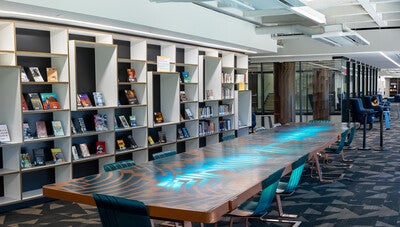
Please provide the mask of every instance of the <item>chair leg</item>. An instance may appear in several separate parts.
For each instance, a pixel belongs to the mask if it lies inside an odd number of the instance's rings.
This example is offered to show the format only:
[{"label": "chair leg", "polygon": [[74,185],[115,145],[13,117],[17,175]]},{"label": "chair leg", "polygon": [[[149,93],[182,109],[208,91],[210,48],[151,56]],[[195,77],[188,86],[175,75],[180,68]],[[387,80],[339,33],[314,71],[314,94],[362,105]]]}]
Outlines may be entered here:
[{"label": "chair leg", "polygon": [[289,218],[296,218],[299,216],[295,214],[285,214],[283,211],[282,203],[281,200],[281,196],[279,194],[275,194],[276,201],[278,209],[278,213],[280,217]]},{"label": "chair leg", "polygon": [[347,159],[344,157],[344,153],[342,150],[341,155],[343,163],[344,162],[352,162],[355,160]]},{"label": "chair leg", "polygon": [[301,226],[299,225],[303,222],[296,220],[291,220],[277,219],[273,219],[265,217],[266,216],[268,215],[266,214],[264,214],[264,215],[260,217],[260,220],[265,222],[276,223],[280,223],[291,224],[291,226],[296,227]]},{"label": "chair leg", "polygon": [[233,217],[230,217],[230,219],[229,226],[232,227],[233,227]]}]

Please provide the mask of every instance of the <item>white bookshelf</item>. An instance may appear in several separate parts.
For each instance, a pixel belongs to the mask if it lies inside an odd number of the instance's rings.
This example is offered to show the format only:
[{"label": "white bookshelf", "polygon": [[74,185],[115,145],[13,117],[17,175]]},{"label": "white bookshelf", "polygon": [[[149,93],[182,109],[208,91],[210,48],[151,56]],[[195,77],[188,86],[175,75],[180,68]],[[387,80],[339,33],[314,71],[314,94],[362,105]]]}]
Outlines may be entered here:
[{"label": "white bookshelf", "polygon": [[0,65],[5,66],[15,66],[16,64],[15,49],[15,24],[12,22],[8,21],[4,21],[4,22],[0,21],[0,35],[1,39],[0,46]]}]

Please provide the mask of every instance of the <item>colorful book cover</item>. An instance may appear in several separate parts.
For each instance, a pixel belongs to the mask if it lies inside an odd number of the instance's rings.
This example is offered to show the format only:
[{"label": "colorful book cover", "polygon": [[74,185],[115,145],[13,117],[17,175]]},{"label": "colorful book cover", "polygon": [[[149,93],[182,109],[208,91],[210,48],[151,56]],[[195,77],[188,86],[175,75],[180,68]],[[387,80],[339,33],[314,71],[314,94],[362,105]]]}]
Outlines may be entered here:
[{"label": "colorful book cover", "polygon": [[29,67],[29,69],[33,78],[35,82],[44,82],[43,78],[38,67]]},{"label": "colorful book cover", "polygon": [[128,68],[127,71],[127,76],[128,82],[137,82],[137,78],[135,69],[133,68]]},{"label": "colorful book cover", "polygon": [[105,106],[105,102],[103,93],[101,92],[93,92],[93,97],[95,104],[95,106]]},{"label": "colorful book cover", "polygon": [[97,141],[96,144],[96,154],[100,155],[105,154],[106,154],[106,146],[105,141]]},{"label": "colorful book cover", "polygon": [[164,118],[163,117],[162,112],[155,112],[154,115],[154,122],[157,123],[162,123],[164,122]]},{"label": "colorful book cover", "polygon": [[72,145],[71,149],[72,153],[72,158],[73,156],[74,160],[78,160],[79,158],[78,150],[76,146],[77,145]]},{"label": "colorful book cover", "polygon": [[139,104],[138,97],[137,99],[136,92],[132,89],[125,89],[124,92],[126,97],[128,101],[128,104]]},{"label": "colorful book cover", "polygon": [[189,83],[190,81],[190,77],[189,72],[184,72],[186,71],[182,72],[181,73],[181,79],[183,83]]},{"label": "colorful book cover", "polygon": [[116,140],[117,144],[119,150],[123,150],[127,148],[126,147],[125,143],[123,139],[118,139]]},{"label": "colorful book cover", "polygon": [[57,68],[49,67],[47,69],[46,67],[47,78],[47,82],[58,82],[58,75]]},{"label": "colorful book cover", "polygon": [[81,143],[83,144],[79,144],[79,145],[81,152],[83,158],[90,157],[90,153],[88,147],[86,143]]},{"label": "colorful book cover", "polygon": [[61,122],[62,121],[52,121],[52,125],[54,134],[54,136],[63,136],[65,135],[63,129]]},{"label": "colorful book cover", "polygon": [[56,93],[50,92],[52,93],[40,93],[41,100],[43,107],[44,110],[55,109],[60,109],[60,105],[58,101],[58,97]]},{"label": "colorful book cover", "polygon": [[30,82],[30,81],[23,67],[21,67],[21,81],[24,82]]},{"label": "colorful book cover", "polygon": [[47,138],[48,136],[45,122],[43,121],[38,121],[34,124],[36,124],[36,129],[37,137],[40,138]]},{"label": "colorful book cover", "polygon": [[105,114],[95,114],[94,117],[95,130],[98,131],[106,131],[108,130],[107,123],[107,115]]},{"label": "colorful book cover", "polygon": [[51,150],[54,162],[57,163],[61,163],[65,162],[64,156],[62,152],[62,149],[60,148],[51,148]]},{"label": "colorful book cover", "polygon": [[119,117],[121,124],[124,128],[129,128],[129,125],[124,115],[120,115]]},{"label": "colorful book cover", "polygon": [[34,163],[35,166],[38,166],[45,165],[45,159],[44,150],[41,148],[37,149],[33,149]]},{"label": "colorful book cover", "polygon": [[22,110],[28,110],[29,109],[25,99],[24,95],[20,96],[22,97]]},{"label": "colorful book cover", "polygon": [[27,97],[29,102],[30,102],[31,108],[33,110],[43,110],[43,108],[41,100],[38,93],[28,93]]},{"label": "colorful book cover", "polygon": [[136,127],[137,125],[137,123],[135,115],[131,115],[130,117],[129,115],[130,123],[131,128],[132,127]]},{"label": "colorful book cover", "polygon": [[78,94],[78,97],[83,108],[84,107],[91,107],[92,105],[92,104],[88,95],[84,93],[82,94]]}]

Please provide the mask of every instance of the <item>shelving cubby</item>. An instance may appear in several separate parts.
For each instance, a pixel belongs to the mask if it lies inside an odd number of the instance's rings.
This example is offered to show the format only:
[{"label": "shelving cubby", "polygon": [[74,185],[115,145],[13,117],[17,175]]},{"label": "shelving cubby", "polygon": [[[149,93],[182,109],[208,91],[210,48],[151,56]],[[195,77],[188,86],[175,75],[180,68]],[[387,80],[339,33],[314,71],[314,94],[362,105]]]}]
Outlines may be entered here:
[{"label": "shelving cubby", "polygon": [[152,40],[147,42],[147,62],[148,66],[147,70],[150,71],[158,71],[157,68],[157,56],[165,56],[169,58],[170,65],[169,70],[169,72],[176,72],[176,45],[171,43],[156,41]]},{"label": "shelving cubby", "polygon": [[221,65],[221,58],[212,56],[200,55],[199,58],[199,102],[210,100],[219,100],[221,97],[221,74],[222,70]]},{"label": "shelving cubby", "polygon": [[244,91],[235,91],[235,112],[237,113],[235,116],[235,124],[238,131],[238,135],[247,135],[252,124],[251,114],[251,90],[246,90]]},{"label": "shelving cubby", "polygon": [[[171,124],[169,125],[159,126],[157,127],[149,128],[148,132],[148,136],[150,136],[154,142],[154,144],[149,143],[148,148],[148,154],[149,160],[152,160],[152,154],[155,153],[162,151],[169,150],[177,150],[176,144],[177,138],[176,139],[177,125],[175,124]],[[161,141],[160,134],[162,133],[164,136],[165,141]]]},{"label": "shelving cubby", "polygon": [[0,41],[1,39],[0,46],[0,65],[3,66],[15,66],[16,64],[15,49],[15,25],[13,22],[9,21],[0,21]]}]

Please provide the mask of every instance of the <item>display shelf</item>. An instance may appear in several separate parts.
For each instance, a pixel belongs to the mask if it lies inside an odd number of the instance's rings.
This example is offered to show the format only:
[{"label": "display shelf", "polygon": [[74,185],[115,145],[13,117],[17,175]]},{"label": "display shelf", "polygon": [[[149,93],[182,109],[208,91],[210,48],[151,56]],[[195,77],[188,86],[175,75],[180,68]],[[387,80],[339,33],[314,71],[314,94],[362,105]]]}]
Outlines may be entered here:
[{"label": "display shelf", "polygon": [[71,41],[71,35],[85,37],[93,39],[93,42],[100,44],[112,44],[113,42],[113,35],[109,33],[102,32],[89,30],[81,29],[69,29],[68,34],[69,32],[70,38]]},{"label": "display shelf", "polygon": [[120,59],[125,58],[130,61],[134,61],[138,62],[141,61],[145,62],[147,59],[147,43],[146,39],[132,37],[130,36],[119,35],[115,35],[113,36],[114,40],[114,44],[118,45],[118,54]]},{"label": "display shelf", "polygon": [[237,129],[245,127],[249,128],[252,124],[251,114],[251,91],[249,90],[247,91],[236,91],[235,94],[235,105],[234,107],[236,115],[235,116],[235,124],[237,127]]},{"label": "display shelf", "polygon": [[68,109],[51,109],[47,110],[23,110],[23,114],[26,115],[41,114],[52,113],[63,112],[67,112],[70,110]]},{"label": "display shelf", "polygon": [[121,155],[131,153],[140,151],[145,150],[147,150],[147,147],[139,147],[137,148],[129,148],[121,150],[116,149],[118,150],[116,150],[116,155]]},{"label": "display shelf", "polygon": [[28,200],[38,198],[43,196],[43,191],[40,187],[39,189],[29,190],[31,191],[26,191],[22,193],[22,200]]},{"label": "display shelf", "polygon": [[2,167],[0,170],[0,176],[4,176],[12,174],[18,173],[20,168],[20,160],[19,156],[20,148],[19,146],[6,146],[8,147],[3,147],[1,148],[2,160]]},{"label": "display shelf", "polygon": [[25,168],[21,169],[22,174],[23,173],[37,171],[46,169],[50,169],[58,167],[65,165],[70,165],[70,162],[64,162],[62,163],[46,163],[46,165],[38,166],[34,166],[27,168]]},{"label": "display shelf", "polygon": [[221,63],[221,58],[217,57],[203,56],[201,55],[199,58],[199,100],[200,102],[205,101],[216,100],[220,99],[221,95],[221,70],[222,72]]},{"label": "display shelf", "polygon": [[15,39],[16,41],[15,32],[15,25],[13,22],[9,21],[0,21],[0,40],[1,38],[0,47],[0,66],[16,66],[15,47]]}]

